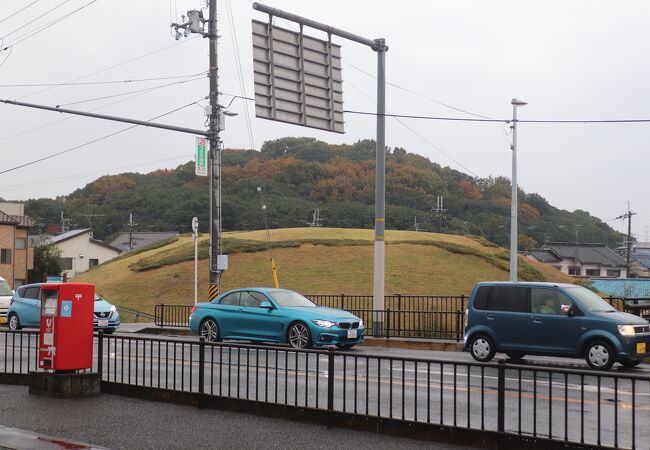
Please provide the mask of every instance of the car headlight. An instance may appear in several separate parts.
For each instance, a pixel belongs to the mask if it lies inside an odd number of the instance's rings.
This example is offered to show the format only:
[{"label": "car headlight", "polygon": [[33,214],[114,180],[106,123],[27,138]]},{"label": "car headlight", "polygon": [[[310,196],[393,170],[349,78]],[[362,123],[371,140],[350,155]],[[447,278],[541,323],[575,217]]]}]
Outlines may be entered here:
[{"label": "car headlight", "polygon": [[112,305],[111,306],[111,312],[115,312],[117,311],[116,306]]},{"label": "car headlight", "polygon": [[620,334],[623,336],[634,336],[635,334],[635,330],[633,326],[631,325],[618,325],[618,329]]},{"label": "car headlight", "polygon": [[312,320],[313,323],[319,327],[330,328],[337,325],[337,323],[326,320]]},{"label": "car headlight", "polygon": [[359,327],[357,328],[364,328],[364,324],[362,319],[360,319],[359,323]]}]

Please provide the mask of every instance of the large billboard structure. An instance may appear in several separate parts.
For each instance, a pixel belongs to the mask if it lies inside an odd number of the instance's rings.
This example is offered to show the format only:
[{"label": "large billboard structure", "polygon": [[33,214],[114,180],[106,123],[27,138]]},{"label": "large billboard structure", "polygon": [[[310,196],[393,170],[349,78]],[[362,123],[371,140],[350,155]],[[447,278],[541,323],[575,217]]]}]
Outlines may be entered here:
[{"label": "large billboard structure", "polygon": [[257,117],[341,133],[344,133],[341,62],[341,46],[331,43],[331,33],[328,40],[317,39],[303,34],[302,25],[299,32],[289,30],[264,22],[252,20],[255,94],[255,108]]}]

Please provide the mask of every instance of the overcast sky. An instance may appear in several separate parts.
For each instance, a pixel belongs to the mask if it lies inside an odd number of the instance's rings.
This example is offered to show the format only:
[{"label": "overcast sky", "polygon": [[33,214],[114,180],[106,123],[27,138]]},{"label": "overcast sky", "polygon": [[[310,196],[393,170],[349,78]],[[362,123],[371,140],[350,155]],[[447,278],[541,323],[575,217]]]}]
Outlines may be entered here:
[{"label": "overcast sky", "polygon": [[[370,38],[385,37],[387,42],[387,80],[403,89],[387,87],[387,108],[390,113],[472,118],[441,103],[484,116],[506,119],[512,117],[511,98],[516,97],[530,103],[519,111],[519,119],[650,119],[649,60],[648,55],[650,3],[631,1],[413,1],[269,0],[268,4]],[[0,52],[0,85],[15,84],[105,81],[189,75],[182,78],[133,83],[68,86],[47,90],[43,87],[0,87],[0,97],[48,105],[70,104],[69,108],[147,120],[207,96],[208,78],[190,76],[208,70],[208,41],[199,37],[174,40],[168,24],[188,10],[206,6],[203,0],[71,0],[30,25],[26,23],[66,0],[41,0],[0,24],[0,36],[11,49]],[[519,124],[519,185],[528,192],[537,192],[555,206],[566,210],[585,209],[622,232],[628,225],[613,219],[627,211],[627,200],[638,214],[633,219],[633,234],[645,241],[650,219],[643,181],[648,179],[650,123],[633,124]],[[193,135],[139,127],[24,168],[0,175],[0,197],[17,200],[67,194],[100,176],[128,171],[146,172],[165,167],[171,168],[192,158]],[[389,147],[400,146],[447,166],[482,177],[512,174],[509,127],[499,123],[444,122],[403,119],[403,124],[388,118],[386,142]],[[125,124],[63,115],[2,104],[0,108],[0,171],[91,141],[125,128]],[[251,18],[266,20],[266,16],[253,10],[249,0],[219,0],[219,52],[221,104],[229,104],[232,94],[241,95],[235,53],[239,54],[245,91],[250,97],[253,91]],[[235,100],[229,109],[241,115],[229,119],[222,137],[226,147],[259,148],[264,141],[286,136],[312,136],[333,144],[375,137],[375,118],[346,114],[346,133],[341,135],[251,118],[252,142],[248,131],[243,101]],[[335,39],[342,47],[345,109],[374,111],[376,90],[374,77],[377,54],[356,43]],[[201,129],[205,120],[201,105],[192,105],[157,121]],[[0,0],[1,20],[35,0]],[[85,8],[22,42],[22,36],[87,4]],[[71,103],[185,81],[155,90],[75,104]],[[574,233],[559,229],[553,239],[569,239]],[[276,18],[277,26],[296,27]]]}]

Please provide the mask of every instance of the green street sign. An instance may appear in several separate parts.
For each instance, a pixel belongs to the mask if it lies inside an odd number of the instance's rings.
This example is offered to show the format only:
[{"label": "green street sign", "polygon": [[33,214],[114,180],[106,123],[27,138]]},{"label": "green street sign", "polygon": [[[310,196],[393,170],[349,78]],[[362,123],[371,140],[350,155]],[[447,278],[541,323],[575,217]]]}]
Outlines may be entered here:
[{"label": "green street sign", "polygon": [[196,144],[195,167],[195,174],[198,176],[208,176],[207,161],[207,142],[206,138],[196,137]]}]

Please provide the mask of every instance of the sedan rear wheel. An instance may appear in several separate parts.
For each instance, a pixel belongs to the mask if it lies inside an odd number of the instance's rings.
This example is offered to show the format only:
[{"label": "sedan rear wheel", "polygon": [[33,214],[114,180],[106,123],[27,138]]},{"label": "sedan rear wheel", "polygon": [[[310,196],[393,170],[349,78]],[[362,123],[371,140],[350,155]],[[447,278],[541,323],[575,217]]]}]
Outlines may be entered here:
[{"label": "sedan rear wheel", "polygon": [[219,339],[219,328],[215,320],[208,318],[201,323],[200,330],[200,336],[204,338],[208,342],[217,342]]},{"label": "sedan rear wheel", "polygon": [[288,331],[288,339],[289,343],[293,348],[300,349],[308,348],[312,346],[311,338],[311,334],[307,325],[303,323],[299,322],[292,324]]},{"label": "sedan rear wheel", "polygon": [[9,316],[8,325],[10,330],[13,331],[17,331],[21,329],[20,322],[18,316],[14,313],[13,313]]}]

